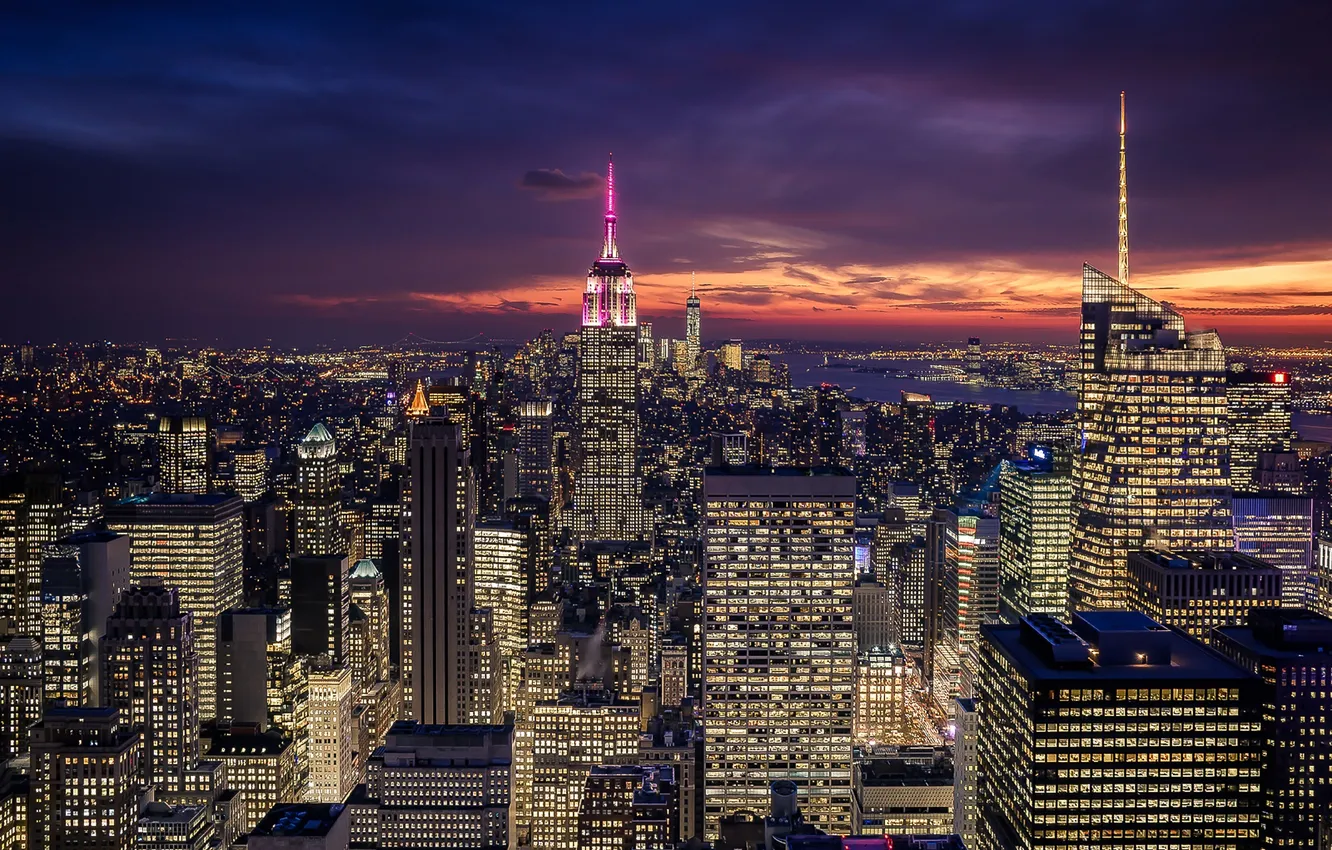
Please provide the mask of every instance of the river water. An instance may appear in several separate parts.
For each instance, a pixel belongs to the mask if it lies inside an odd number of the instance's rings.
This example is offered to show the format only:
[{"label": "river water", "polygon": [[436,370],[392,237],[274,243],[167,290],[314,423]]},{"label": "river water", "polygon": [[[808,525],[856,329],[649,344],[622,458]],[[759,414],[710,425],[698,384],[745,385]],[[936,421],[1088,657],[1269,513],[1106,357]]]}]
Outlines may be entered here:
[{"label": "river water", "polygon": [[[951,381],[926,381],[874,373],[859,373],[850,368],[824,367],[822,355],[778,355],[788,364],[793,387],[817,386],[824,383],[838,384],[848,395],[874,401],[900,401],[902,391],[930,394],[934,400],[962,403],[1010,405],[1026,413],[1050,413],[1073,409],[1076,398],[1071,392],[1020,390],[970,385]],[[1294,416],[1294,423],[1302,438],[1332,442],[1332,416],[1296,412]],[[870,367],[890,367],[915,372],[925,372],[929,366],[929,361],[898,361],[869,360],[861,362]],[[960,365],[950,361],[939,361],[947,366]]]}]

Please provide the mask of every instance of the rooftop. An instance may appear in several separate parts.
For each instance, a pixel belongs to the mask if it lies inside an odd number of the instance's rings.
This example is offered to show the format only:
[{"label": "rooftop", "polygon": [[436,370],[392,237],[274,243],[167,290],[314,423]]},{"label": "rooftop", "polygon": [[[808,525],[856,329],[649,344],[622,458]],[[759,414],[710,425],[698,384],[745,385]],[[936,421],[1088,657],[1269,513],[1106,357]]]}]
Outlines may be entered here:
[{"label": "rooftop", "polygon": [[1280,572],[1279,568],[1251,556],[1235,551],[1188,550],[1184,551],[1177,551],[1158,549],[1145,549],[1130,553],[1130,559],[1162,569],[1175,570],[1246,571]]},{"label": "rooftop", "polygon": [[273,807],[253,831],[251,835],[268,836],[306,837],[327,835],[345,807],[340,804],[324,804],[302,803],[300,804],[280,804]]}]

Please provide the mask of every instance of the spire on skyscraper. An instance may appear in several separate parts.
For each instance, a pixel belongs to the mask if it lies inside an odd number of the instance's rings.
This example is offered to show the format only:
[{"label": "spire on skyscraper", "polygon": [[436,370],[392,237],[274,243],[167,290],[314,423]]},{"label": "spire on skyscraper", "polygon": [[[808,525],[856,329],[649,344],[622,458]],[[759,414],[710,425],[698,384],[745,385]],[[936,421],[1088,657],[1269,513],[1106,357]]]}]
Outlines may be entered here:
[{"label": "spire on skyscraper", "polygon": [[602,259],[615,259],[619,258],[616,236],[616,229],[617,219],[615,211],[614,181],[613,170],[613,155],[608,155],[608,162],[606,184],[607,201],[604,222],[604,234]]},{"label": "spire on skyscraper", "polygon": [[1127,286],[1129,275],[1128,232],[1126,158],[1126,124],[1125,93],[1121,91],[1120,150],[1119,157],[1118,263],[1119,281]]},{"label": "spire on skyscraper", "polygon": [[696,272],[691,271],[691,290],[690,297],[695,299],[696,295]]},{"label": "spire on skyscraper", "polygon": [[423,381],[419,379],[412,398],[409,403],[406,412],[407,416],[415,418],[429,416],[430,412],[430,407],[426,395]]}]

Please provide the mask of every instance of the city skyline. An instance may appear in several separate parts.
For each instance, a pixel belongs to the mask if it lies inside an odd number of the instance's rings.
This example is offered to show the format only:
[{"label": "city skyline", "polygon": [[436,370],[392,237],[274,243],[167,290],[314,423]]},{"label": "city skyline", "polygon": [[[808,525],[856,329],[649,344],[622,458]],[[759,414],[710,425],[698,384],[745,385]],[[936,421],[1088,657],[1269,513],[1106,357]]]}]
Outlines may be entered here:
[{"label": "city skyline", "polygon": [[[1105,15],[1038,4],[1008,13],[955,7],[871,13],[854,32],[844,20],[809,20],[780,5],[761,18],[710,9],[706,25],[624,7],[568,14],[364,15],[335,5],[282,18],[236,14],[221,25],[204,11],[149,15],[127,6],[69,23],[34,14],[5,29],[13,77],[0,130],[14,213],[6,289],[24,294],[0,330],[2,340],[196,337],[232,343],[386,342],[413,331],[430,338],[523,337],[545,326],[572,329],[606,150],[619,153],[642,318],[679,337],[693,272],[712,335],[919,341],[944,336],[1070,342],[1081,262],[1112,268],[1117,91],[1127,90],[1135,288],[1177,304],[1196,328],[1216,326],[1231,344],[1281,339],[1320,345],[1332,303],[1326,196],[1332,176],[1319,155],[1332,130],[1313,102],[1320,85],[1312,36],[1329,12],[1306,3],[1267,7],[1259,27],[1239,4],[1212,7],[1205,18],[1134,4]],[[562,48],[592,24],[655,33],[611,70]],[[589,140],[584,122],[611,101],[630,119]],[[1166,36],[1187,19],[1197,40]]]}]

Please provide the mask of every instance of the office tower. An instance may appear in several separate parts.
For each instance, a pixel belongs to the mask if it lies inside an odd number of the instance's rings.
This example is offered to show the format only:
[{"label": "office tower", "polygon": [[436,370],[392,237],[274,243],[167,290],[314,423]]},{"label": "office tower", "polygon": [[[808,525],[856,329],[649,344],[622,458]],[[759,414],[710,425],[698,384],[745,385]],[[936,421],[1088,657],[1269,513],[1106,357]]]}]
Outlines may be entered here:
[{"label": "office tower", "polygon": [[1332,536],[1322,535],[1316,542],[1317,548],[1315,573],[1316,577],[1316,594],[1312,608],[1322,615],[1332,617]]},{"label": "office tower", "polygon": [[553,405],[547,400],[523,402],[519,407],[518,430],[518,459],[519,473],[518,492],[521,497],[539,496],[549,500],[553,494],[554,460]]},{"label": "office tower", "polygon": [[533,798],[531,818],[531,843],[534,850],[580,850],[578,839],[578,815],[586,778],[591,768],[598,765],[623,765],[635,763],[638,755],[639,709],[637,702],[621,702],[605,691],[569,692],[555,702],[535,705],[532,723],[534,734],[533,765]]},{"label": "office tower", "polygon": [[853,717],[852,737],[855,744],[864,745],[908,743],[907,696],[909,669],[901,649],[894,645],[882,645],[858,651],[854,670]]},{"label": "office tower", "polygon": [[696,288],[696,276],[691,272],[691,288],[690,295],[686,301],[686,347],[690,372],[702,369],[701,328],[701,302],[697,295]]},{"label": "office tower", "polygon": [[950,502],[953,495],[945,492],[942,470],[935,451],[935,410],[931,395],[902,391],[901,395],[902,433],[900,464],[901,476],[906,482],[917,486],[920,499],[928,506]]},{"label": "office tower", "polygon": [[35,636],[42,634],[41,614],[42,572],[47,546],[69,535],[73,530],[69,511],[64,498],[63,485],[58,475],[34,474],[25,477],[23,497],[15,513],[15,550],[14,557],[18,603],[14,608],[19,633]]},{"label": "office tower", "polygon": [[1068,561],[1071,542],[1073,480],[1067,469],[1055,469],[1051,449],[1039,448],[1032,452],[1029,460],[1002,464],[999,481],[1000,499],[1000,611],[1011,622],[1036,612],[1061,617],[1067,610]]},{"label": "office tower", "polygon": [[271,808],[280,803],[299,801],[305,792],[298,770],[296,750],[290,737],[279,731],[262,732],[234,727],[232,732],[211,732],[206,758],[224,765],[228,787],[240,791],[244,801],[239,827],[242,832],[250,832]]},{"label": "office tower", "polygon": [[19,476],[0,478],[0,623],[15,629],[21,625],[26,612],[26,576],[21,572],[18,557],[18,546],[20,534],[19,513],[24,500],[24,492]]},{"label": "office tower", "polygon": [[176,417],[166,416],[159,420],[157,439],[162,493],[205,494],[209,492],[210,446],[210,434],[206,418],[195,416]]},{"label": "office tower", "polygon": [[177,590],[148,581],[124,591],[106,624],[106,632],[102,638],[103,702],[118,709],[123,721],[141,732],[140,769],[145,783],[167,794],[182,794],[186,789],[186,774],[199,761],[198,658],[195,647],[192,614],[182,609]]},{"label": "office tower", "polygon": [[313,802],[274,806],[250,834],[245,846],[249,850],[347,850],[350,839],[350,816],[344,805]]},{"label": "office tower", "polygon": [[341,479],[335,441],[322,423],[316,423],[297,446],[296,486],[293,492],[293,553],[297,555],[330,555],[346,551],[339,524],[341,505]]},{"label": "office tower", "polygon": [[42,649],[37,641],[27,636],[10,637],[0,648],[0,764],[27,752],[30,727],[41,719],[43,705]]},{"label": "office tower", "polygon": [[1274,493],[1249,494],[1236,492],[1232,502],[1236,550],[1282,569],[1283,606],[1301,607],[1311,604],[1316,591],[1313,569],[1314,541],[1313,517],[1314,505],[1311,497]]},{"label": "office tower", "polygon": [[971,336],[968,340],[964,363],[964,369],[967,383],[976,384],[982,383],[982,351],[980,338]]},{"label": "office tower", "polygon": [[390,630],[391,604],[384,578],[374,561],[363,559],[356,564],[348,577],[352,610],[350,649],[350,659],[354,681],[364,690],[377,682],[388,682],[390,677]]},{"label": "office tower", "polygon": [[1126,553],[1149,545],[1178,549],[1228,548],[1232,545],[1225,353],[1216,331],[1185,332],[1183,317],[1167,304],[1153,300],[1129,287],[1124,125],[1121,120],[1120,185],[1120,274],[1117,280],[1085,264],[1083,270],[1080,383],[1077,403],[1079,446],[1075,452],[1074,536],[1069,581],[1069,610],[1123,607]]},{"label": "office tower", "polygon": [[843,473],[749,468],[710,468],[704,476],[705,557],[704,570],[704,707],[706,715],[705,835],[716,838],[721,819],[741,811],[760,811],[772,781],[796,777],[807,784],[806,816],[818,827],[848,833],[851,815],[851,733],[855,640],[851,601],[854,579],[854,539],[855,477]]},{"label": "office tower", "polygon": [[587,774],[577,817],[577,846],[585,850],[621,850],[626,847],[639,850],[670,850],[678,845],[678,838],[672,836],[676,806],[674,772],[671,767],[647,767],[639,765],[593,766]]},{"label": "office tower", "polygon": [[[1299,452],[1289,451],[1287,452],[1259,452],[1257,458],[1256,487],[1258,492],[1263,493],[1271,492],[1287,494],[1298,494],[1316,491],[1316,483],[1306,477]],[[1327,473],[1325,464],[1323,474],[1325,481]],[[1311,466],[1311,474],[1317,474]]]},{"label": "office tower", "polygon": [[1235,490],[1258,490],[1258,454],[1289,452],[1291,445],[1293,400],[1289,373],[1282,372],[1232,372],[1226,375],[1227,424],[1231,459],[1231,481]]},{"label": "office tower", "polygon": [[68,705],[102,705],[100,650],[99,642],[108,618],[122,591],[129,587],[130,543],[128,537],[108,531],[84,530],[48,545],[42,569],[41,632],[46,699],[48,705],[61,701]]},{"label": "office tower", "polygon": [[459,426],[437,419],[427,419],[412,425],[409,461],[410,465],[409,556],[403,563],[402,677],[408,716],[428,724],[465,723],[468,707],[468,666],[472,585],[470,579],[473,495],[469,454],[462,444]]},{"label": "office tower", "polygon": [[1167,843],[1174,848],[1249,848],[1259,839],[1262,706],[1258,678],[1196,642],[1136,612],[1096,611],[1075,613],[1072,627],[1045,615],[1032,615],[1017,625],[982,625],[978,744],[978,845],[981,850],[1099,846],[1145,849]]},{"label": "office tower", "polygon": [[521,681],[520,655],[528,647],[528,570],[531,556],[529,535],[509,522],[477,523],[474,533],[473,556],[474,606],[479,609],[489,609],[498,653],[498,667],[504,692],[501,702],[504,710],[512,710],[516,690]]},{"label": "office tower", "polygon": [[215,836],[214,817],[208,805],[190,805],[174,806],[161,802],[151,802],[145,806],[136,823],[134,845],[135,850],[204,850],[214,845]]},{"label": "office tower", "polygon": [[894,616],[893,632],[902,645],[920,649],[926,645],[927,595],[928,548],[924,539],[915,537],[911,542],[894,544],[890,550],[890,563],[892,567],[890,578],[892,582],[891,594]]},{"label": "office tower", "polygon": [[345,664],[328,665],[312,664],[309,671],[310,764],[307,799],[316,802],[342,803],[360,780],[360,772],[355,765],[353,749],[353,711],[358,695],[353,688],[350,667]]},{"label": "office tower", "polygon": [[975,700],[970,698],[958,698],[954,704],[954,745],[953,820],[952,831],[961,837],[968,847],[975,847],[977,834],[977,751],[978,717]]},{"label": "office tower", "polygon": [[1265,741],[1262,772],[1262,848],[1317,847],[1320,830],[1332,825],[1332,700],[1327,687],[1332,677],[1332,620],[1303,609],[1254,609],[1247,624],[1217,628],[1212,645],[1222,654],[1262,679]]},{"label": "office tower", "polygon": [[112,707],[50,708],[31,732],[31,786],[28,809],[28,847],[55,850],[132,850],[142,788],[138,778],[141,738]]},{"label": "office tower", "polygon": [[285,608],[239,608],[226,611],[219,617],[218,706],[217,719],[239,726],[253,726],[261,730],[270,723],[279,723],[277,715],[287,712],[295,713],[299,705],[300,723],[293,723],[291,716],[282,724],[290,736],[308,724],[308,693],[307,662],[292,654],[291,611]]},{"label": "office tower", "polygon": [[865,410],[842,410],[837,413],[840,430],[840,461],[844,466],[853,467],[865,457],[867,449],[867,422]]},{"label": "office tower", "polygon": [[489,850],[510,847],[512,725],[431,725],[403,719],[392,726],[383,744],[368,761],[364,798],[358,793],[349,802],[353,844],[362,847],[450,848],[464,846]]},{"label": "office tower", "polygon": [[298,555],[290,559],[292,650],[296,654],[328,657],[336,661],[346,660],[350,610],[350,593],[347,556],[329,554],[320,556]]},{"label": "office tower", "polygon": [[1127,606],[1132,610],[1140,611],[1157,622],[1182,629],[1198,642],[1209,643],[1216,627],[1243,624],[1253,608],[1273,608],[1282,605],[1283,574],[1279,568],[1235,551],[1190,551],[1140,550],[1129,554],[1126,587]]},{"label": "office tower", "polygon": [[236,493],[248,504],[261,498],[268,489],[268,473],[269,463],[265,448],[261,446],[237,446],[232,452],[234,471],[234,484]]},{"label": "office tower", "polygon": [[743,367],[743,342],[738,339],[731,339],[721,344],[718,353],[718,361],[725,369],[739,372]]},{"label": "office tower", "polygon": [[942,525],[942,570],[938,602],[940,633],[935,645],[932,673],[935,699],[942,705],[948,705],[952,697],[973,695],[975,674],[978,668],[976,649],[980,625],[999,614],[999,540],[1000,524],[998,518],[984,515],[977,509],[966,508],[957,510],[940,510],[935,513]]},{"label": "office tower", "polygon": [[181,607],[194,615],[195,645],[199,658],[199,714],[202,721],[216,717],[217,685],[217,621],[221,612],[240,606],[243,590],[242,566],[243,558],[242,500],[238,497],[219,495],[153,495],[124,500],[107,508],[107,527],[130,538],[131,582],[140,584],[154,575],[178,591]]},{"label": "office tower", "polygon": [[895,643],[897,638],[894,628],[895,611],[890,588],[880,583],[872,575],[862,575],[856,580],[852,594],[852,607],[857,651],[862,651]]},{"label": "office tower", "polygon": [[[944,748],[913,746],[909,747],[882,747],[857,759],[853,772],[853,817],[858,838],[847,838],[848,842],[863,842],[867,850],[896,850],[902,846],[900,835],[939,835],[952,833],[953,767]],[[806,836],[795,831],[787,840],[788,848],[807,847],[800,842]],[[888,842],[881,838],[876,842],[867,836],[893,836]],[[851,843],[848,847],[859,848],[863,844]]]},{"label": "office tower", "polygon": [[583,318],[579,344],[576,412],[577,432],[577,463],[574,498],[575,528],[580,541],[634,541],[644,537],[642,488],[638,467],[639,437],[636,299],[631,272],[620,255],[617,243],[613,169],[608,164],[607,199],[602,256],[591,266],[583,299]]},{"label": "office tower", "polygon": [[674,640],[664,643],[660,652],[660,699],[663,707],[679,707],[688,693],[688,648],[681,637]]}]

